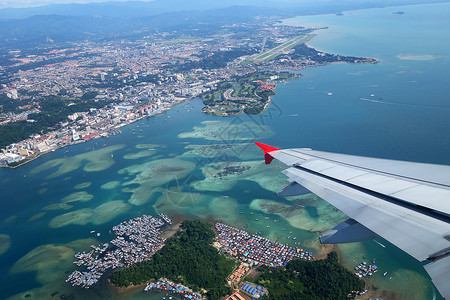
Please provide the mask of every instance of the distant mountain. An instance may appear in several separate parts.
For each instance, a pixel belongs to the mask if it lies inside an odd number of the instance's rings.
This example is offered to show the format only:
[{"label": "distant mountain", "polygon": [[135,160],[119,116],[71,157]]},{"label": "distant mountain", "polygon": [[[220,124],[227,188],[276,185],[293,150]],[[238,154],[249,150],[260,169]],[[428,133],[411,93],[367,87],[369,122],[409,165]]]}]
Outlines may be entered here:
[{"label": "distant mountain", "polygon": [[364,8],[401,5],[406,5],[424,3],[447,2],[446,0],[341,0],[337,1],[327,0],[317,0],[313,1],[305,0],[156,0],[149,2],[134,1],[114,2],[101,2],[82,4],[56,4],[44,6],[25,8],[10,8],[0,9],[0,20],[23,19],[38,15],[90,16],[96,15],[100,16],[124,19],[130,19],[157,15],[165,13],[186,11],[218,9],[233,6],[249,6],[261,8],[275,8],[288,10],[299,14],[332,13],[346,10]]},{"label": "distant mountain", "polygon": [[[234,0],[225,1],[215,0],[157,0],[150,2],[129,1],[125,2],[110,2],[79,4],[57,4],[38,7],[22,8],[10,8],[0,9],[0,19],[6,20],[17,19],[22,19],[37,15],[50,15],[52,14],[70,16],[91,16],[96,15],[124,19],[128,19],[152,16],[171,12],[175,12],[199,10],[206,10],[224,8],[237,5],[247,5],[246,2],[256,2],[252,0],[244,0],[240,1]],[[254,7],[261,7],[259,4]]]},{"label": "distant mountain", "polygon": [[0,22],[0,44],[9,45],[18,45],[22,46],[30,44],[43,43],[48,39],[57,42],[63,42],[89,38],[102,35],[121,33],[135,29],[134,23],[124,20],[119,21],[113,18],[105,17],[62,16],[60,15],[40,15],[25,19],[6,21]]},{"label": "distant mountain", "polygon": [[81,4],[51,5],[41,7],[17,9],[0,9],[0,48],[15,47],[30,47],[42,43],[71,41],[89,39],[107,38],[113,35],[117,35],[149,29],[177,29],[177,27],[186,29],[198,27],[207,32],[209,23],[217,25],[244,21],[256,16],[267,15],[287,16],[326,13],[337,13],[344,10],[405,4],[424,3],[432,2],[428,0],[342,0],[338,1],[324,0],[308,1],[294,0],[159,0],[149,2],[112,2]]},{"label": "distant mountain", "polygon": [[154,29],[165,30],[176,30],[181,27],[187,29],[201,28],[205,30],[211,30],[210,25],[218,25],[229,24],[251,20],[255,16],[259,16],[267,14],[273,14],[274,10],[264,9],[247,6],[234,6],[229,8],[194,11],[173,12],[138,18],[129,19],[100,16],[76,16],[50,15],[38,15],[24,19],[20,19],[0,21],[0,47],[30,47],[41,43],[58,42],[74,41],[78,40],[107,38],[117,35]]}]

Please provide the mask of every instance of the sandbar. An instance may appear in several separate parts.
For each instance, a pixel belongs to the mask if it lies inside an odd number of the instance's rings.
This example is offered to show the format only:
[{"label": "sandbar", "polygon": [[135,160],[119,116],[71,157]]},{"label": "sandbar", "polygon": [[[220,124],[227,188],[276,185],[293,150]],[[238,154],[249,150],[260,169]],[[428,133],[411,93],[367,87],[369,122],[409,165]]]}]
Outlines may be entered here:
[{"label": "sandbar", "polygon": [[0,255],[1,255],[7,251],[10,248],[11,244],[11,240],[9,235],[5,234],[0,234]]},{"label": "sandbar", "polygon": [[49,223],[49,227],[54,228],[58,228],[70,225],[85,225],[89,223],[94,216],[96,212],[92,209],[88,208],[84,208],[82,209],[77,210],[58,216],[54,217]]}]

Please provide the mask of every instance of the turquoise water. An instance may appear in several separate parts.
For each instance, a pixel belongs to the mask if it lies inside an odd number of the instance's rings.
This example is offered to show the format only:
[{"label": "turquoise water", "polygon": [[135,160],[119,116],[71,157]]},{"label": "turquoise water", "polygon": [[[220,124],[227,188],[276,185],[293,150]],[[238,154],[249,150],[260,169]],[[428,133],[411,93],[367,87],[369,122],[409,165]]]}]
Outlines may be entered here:
[{"label": "turquoise water", "polygon": [[[287,183],[280,171],[284,167],[277,162],[265,167],[261,154],[253,142],[260,141],[280,147],[309,147],[314,149],[378,157],[446,164],[450,164],[450,80],[448,76],[450,43],[449,22],[450,4],[426,5],[344,12],[342,17],[331,15],[303,17],[286,21],[292,24],[317,24],[330,27],[322,31],[309,43],[314,47],[333,53],[374,57],[380,60],[380,64],[337,64],[304,70],[302,78],[278,86],[273,102],[262,116],[217,118],[201,113],[202,103],[197,99],[180,105],[168,112],[136,123],[122,129],[122,134],[73,146],[53,152],[15,170],[0,169],[0,234],[10,235],[11,247],[0,256],[0,298],[16,295],[15,300],[30,294],[27,299],[51,299],[54,292],[83,299],[102,299],[106,298],[137,299],[150,296],[140,290],[118,295],[103,284],[87,291],[72,288],[63,282],[72,269],[73,251],[84,250],[93,242],[92,230],[102,233],[97,242],[108,242],[110,228],[121,221],[146,213],[164,212],[172,215],[206,219],[213,218],[295,246],[294,241],[286,236],[296,236],[302,247],[320,254],[316,229],[325,230],[337,224],[345,217],[324,202],[310,196],[300,199],[279,199],[275,193]],[[354,261],[376,259],[381,269],[389,272],[390,276],[375,276],[369,281],[381,290],[400,292],[400,299],[432,299],[435,292],[428,277],[419,263],[385,241],[380,241],[385,248],[372,241],[341,246],[343,261],[351,267]],[[64,197],[83,191],[92,196],[55,210],[49,210],[48,205],[61,205]],[[218,174],[227,167],[243,167],[242,173]],[[102,205],[116,200],[124,201],[108,210]],[[399,10],[405,11],[404,15],[391,14]],[[226,149],[210,145],[226,145]],[[84,187],[75,186],[88,182]],[[76,212],[68,217],[63,215]]]}]

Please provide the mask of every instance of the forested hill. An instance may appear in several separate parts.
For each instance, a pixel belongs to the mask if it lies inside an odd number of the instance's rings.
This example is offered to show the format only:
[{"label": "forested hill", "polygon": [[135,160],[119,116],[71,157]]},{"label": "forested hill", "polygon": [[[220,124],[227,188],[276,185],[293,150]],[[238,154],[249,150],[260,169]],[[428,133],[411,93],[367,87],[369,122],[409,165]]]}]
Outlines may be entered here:
[{"label": "forested hill", "polygon": [[132,284],[139,284],[152,279],[157,279],[164,277],[175,282],[184,284],[195,290],[205,289],[208,290],[208,299],[219,299],[227,294],[231,294],[231,290],[226,284],[226,279],[233,269],[235,265],[234,261],[226,258],[223,254],[219,254],[216,248],[211,245],[214,239],[215,235],[211,224],[198,221],[184,221],[181,226],[182,230],[178,232],[175,236],[167,241],[165,246],[153,256],[151,260],[145,261],[132,266],[126,269],[116,270],[109,276],[112,283],[118,286],[128,286]]},{"label": "forested hill", "polygon": [[262,272],[255,282],[268,288],[270,292],[267,299],[302,299],[307,300],[330,299],[347,299],[349,294],[353,291],[363,291],[365,283],[340,264],[338,260],[338,254],[335,252],[331,252],[326,259],[313,261],[293,260],[288,263],[285,270],[280,268],[275,269],[264,267],[259,268]]}]

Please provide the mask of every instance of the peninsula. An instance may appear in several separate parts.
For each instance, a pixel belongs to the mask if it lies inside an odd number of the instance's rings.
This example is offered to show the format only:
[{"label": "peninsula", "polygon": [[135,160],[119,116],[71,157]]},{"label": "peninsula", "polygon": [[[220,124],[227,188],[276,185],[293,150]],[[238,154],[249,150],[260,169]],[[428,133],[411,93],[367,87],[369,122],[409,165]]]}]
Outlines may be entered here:
[{"label": "peninsula", "polygon": [[276,17],[262,17],[257,19],[247,19],[239,23],[233,22],[224,25],[220,22],[210,24],[207,30],[197,30],[195,23],[185,28],[163,32],[156,29],[147,29],[131,39],[128,35],[93,41],[76,41],[43,43],[33,48],[0,48],[0,150],[0,166],[15,167],[48,152],[70,145],[118,133],[122,126],[162,112],[186,100],[200,96],[205,105],[203,112],[219,116],[226,116],[240,114],[261,114],[268,105],[278,82],[300,77],[299,71],[304,68],[338,62],[359,63],[376,63],[376,59],[344,56],[324,53],[304,44],[314,37],[315,28],[309,28],[280,25]]}]

